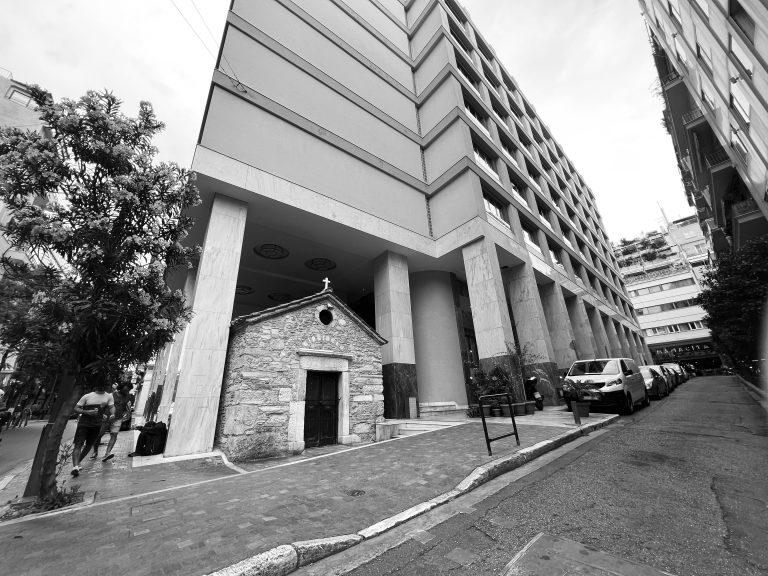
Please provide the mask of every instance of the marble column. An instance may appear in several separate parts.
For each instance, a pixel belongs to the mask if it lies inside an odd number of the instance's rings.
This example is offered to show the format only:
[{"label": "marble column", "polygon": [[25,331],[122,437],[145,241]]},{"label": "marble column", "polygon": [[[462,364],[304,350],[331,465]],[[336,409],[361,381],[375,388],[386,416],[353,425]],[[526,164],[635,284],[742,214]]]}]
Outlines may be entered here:
[{"label": "marble column", "polygon": [[640,355],[636,346],[633,336],[632,330],[626,327],[623,327],[632,358],[637,364],[642,364]]},{"label": "marble column", "polygon": [[[164,372],[164,386],[163,395],[157,413],[157,421],[163,421],[168,422],[168,418],[172,402],[173,403],[179,376],[180,364],[182,357],[189,326],[188,324],[176,336],[171,345]],[[197,268],[188,270],[183,291],[188,305],[194,306],[194,291],[197,273]]]},{"label": "marble column", "polygon": [[418,414],[418,393],[411,305],[411,300],[407,257],[387,250],[374,260],[374,286],[376,329],[388,342],[382,346],[382,363],[385,410],[384,414],[385,418],[416,418]]},{"label": "marble column", "polygon": [[[486,238],[482,238],[466,246],[462,250],[473,323],[480,365],[483,369],[488,370],[496,364],[506,364],[511,371],[515,368],[511,361],[508,347],[514,346],[514,337],[506,300],[505,292],[495,244]],[[514,392],[516,400],[521,401],[524,395],[521,384]]]},{"label": "marble column", "polygon": [[582,299],[577,296],[573,296],[565,301],[574,335],[575,351],[578,359],[589,359],[598,356],[598,346]]},{"label": "marble column", "polygon": [[556,282],[540,286],[539,291],[548,329],[559,370],[567,370],[577,358],[576,347],[576,339],[562,290]]},{"label": "marble column", "polygon": [[420,406],[421,412],[437,410],[442,406],[448,409],[452,403],[454,409],[465,408],[468,403],[462,358],[460,336],[457,324],[457,314],[451,276],[450,272],[434,271],[426,271],[410,275],[411,296],[415,345],[415,352]]},{"label": "marble column", "polygon": [[591,308],[586,311],[588,316],[596,342],[596,352],[595,356],[598,358],[603,357],[608,357],[612,356],[611,350],[602,315],[596,308]]},{"label": "marble column", "polygon": [[173,415],[165,451],[166,457],[212,451],[217,420],[221,386],[244,232],[248,208],[248,204],[218,193],[214,198],[199,264],[193,306],[193,317],[187,330],[186,343],[180,367]]},{"label": "marble column", "polygon": [[539,379],[538,389],[548,404],[558,404],[558,397],[556,387],[558,380],[557,362],[554,349],[533,268],[530,264],[526,263],[509,270],[505,275],[509,294],[509,299],[519,343],[523,351],[530,353],[534,361],[527,363],[525,377],[536,375]]},{"label": "marble column", "polygon": [[611,357],[624,357],[625,354],[614,323],[613,319],[609,317],[604,317],[603,321],[608,339],[609,348]]}]

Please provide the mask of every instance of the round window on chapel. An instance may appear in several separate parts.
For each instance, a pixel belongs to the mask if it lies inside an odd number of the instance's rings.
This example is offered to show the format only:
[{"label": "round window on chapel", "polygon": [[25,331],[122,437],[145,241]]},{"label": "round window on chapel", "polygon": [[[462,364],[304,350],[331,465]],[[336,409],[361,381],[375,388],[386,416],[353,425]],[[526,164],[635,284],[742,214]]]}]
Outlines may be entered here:
[{"label": "round window on chapel", "polygon": [[331,324],[333,320],[333,316],[330,310],[325,309],[319,312],[319,318],[322,324],[327,325]]}]

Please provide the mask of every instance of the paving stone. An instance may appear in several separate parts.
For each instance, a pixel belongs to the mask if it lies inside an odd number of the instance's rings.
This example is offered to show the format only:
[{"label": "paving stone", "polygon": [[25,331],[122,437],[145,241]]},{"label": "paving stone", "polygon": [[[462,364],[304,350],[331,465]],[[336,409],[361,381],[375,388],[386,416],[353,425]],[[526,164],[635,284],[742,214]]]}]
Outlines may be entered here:
[{"label": "paving stone", "polygon": [[[123,467],[119,458],[111,470],[84,475],[83,483],[107,498],[121,498],[70,512],[0,527],[0,558],[19,575],[76,573],[80,575],[166,574],[192,576],[206,574],[288,543],[353,534],[418,505],[451,491],[476,467],[563,433],[563,428],[518,423],[522,446],[518,447],[512,437],[493,443],[494,457],[488,457],[480,421],[356,449],[321,450],[322,458],[311,458],[312,452],[284,467],[285,459],[273,459],[271,468],[263,462],[253,464],[247,474],[238,474],[212,459],[132,468]],[[94,542],[119,542],[119,550],[130,558],[129,563],[118,563],[105,570],[102,554],[94,555]],[[157,490],[159,481],[176,488],[160,493],[123,498]],[[507,431],[509,426],[490,423],[489,433],[496,436]]]}]

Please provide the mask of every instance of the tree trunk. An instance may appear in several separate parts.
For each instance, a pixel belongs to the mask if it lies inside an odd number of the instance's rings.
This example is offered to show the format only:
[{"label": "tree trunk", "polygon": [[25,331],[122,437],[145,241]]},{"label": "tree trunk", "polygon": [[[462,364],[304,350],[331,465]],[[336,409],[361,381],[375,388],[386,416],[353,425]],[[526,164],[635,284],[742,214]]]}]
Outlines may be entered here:
[{"label": "tree trunk", "polygon": [[64,374],[61,378],[58,400],[48,422],[44,427],[35,456],[31,473],[25,491],[25,496],[51,497],[55,496],[57,491],[56,472],[58,457],[63,434],[75,405],[82,395],[83,389],[82,385],[73,374]]}]

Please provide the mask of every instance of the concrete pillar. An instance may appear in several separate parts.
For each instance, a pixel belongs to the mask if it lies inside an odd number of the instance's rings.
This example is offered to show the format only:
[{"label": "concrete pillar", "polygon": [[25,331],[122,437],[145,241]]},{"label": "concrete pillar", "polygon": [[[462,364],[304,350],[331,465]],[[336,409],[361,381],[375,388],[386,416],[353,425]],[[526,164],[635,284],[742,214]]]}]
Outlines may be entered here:
[{"label": "concrete pillar", "polygon": [[539,291],[548,329],[559,370],[567,370],[577,358],[575,335],[561,288],[557,283],[553,282],[549,284],[540,286]]},{"label": "concrete pillar", "polygon": [[625,326],[624,325],[623,329],[625,333],[626,339],[628,343],[632,359],[635,360],[636,363],[641,364],[641,358],[635,343],[633,336],[632,331]]},{"label": "concrete pillar", "polygon": [[574,335],[574,342],[576,355],[578,359],[587,359],[594,358],[599,355],[597,351],[599,349],[582,299],[577,296],[573,296],[565,301],[572,328]]},{"label": "concrete pillar", "polygon": [[381,347],[386,418],[416,418],[418,414],[418,393],[411,306],[411,298],[407,257],[388,251],[380,255],[374,262],[374,285],[376,329],[388,342]]},{"label": "concrete pillar", "polygon": [[[495,245],[492,241],[482,238],[462,248],[466,277],[479,360],[482,368],[488,370],[496,364],[507,364],[510,370],[515,370],[516,366],[511,360],[508,347],[514,346],[514,337],[508,310],[502,277]],[[525,398],[521,383],[514,391],[515,401],[521,401]]]},{"label": "concrete pillar", "polygon": [[532,356],[533,362],[526,362],[528,371],[524,376],[536,375],[539,379],[538,389],[548,404],[556,405],[558,401],[556,386],[558,379],[557,362],[545,315],[532,265],[525,263],[507,272],[505,276],[508,288],[510,304],[520,347]]},{"label": "concrete pillar", "polygon": [[602,314],[595,308],[591,308],[587,310],[588,317],[596,343],[595,356],[599,358],[612,356],[609,343],[608,336],[606,332],[604,323],[602,319]]},{"label": "concrete pillar", "polygon": [[457,325],[457,314],[454,298],[451,274],[447,272],[429,271],[410,275],[411,296],[416,365],[420,410],[423,415],[427,412],[443,409],[454,409],[465,408],[468,404],[467,393],[462,360],[460,336]]},{"label": "concrete pillar", "polygon": [[[177,334],[171,345],[170,351],[164,371],[164,386],[163,395],[157,413],[157,421],[163,421],[168,422],[168,418],[171,406],[175,399],[175,394],[178,383],[179,371],[189,327],[187,324],[182,331]],[[186,300],[189,305],[194,305],[194,292],[197,274],[197,269],[188,270],[184,288],[184,293]]]},{"label": "concrete pillar", "polygon": [[187,330],[186,346],[177,387],[173,416],[165,451],[166,457],[212,451],[217,420],[221,386],[244,232],[248,208],[247,204],[224,195],[217,194],[214,198],[199,265],[193,308],[193,317]]},{"label": "concrete pillar", "polygon": [[602,319],[608,339],[609,348],[611,357],[621,357],[625,356],[623,349],[622,344],[613,321],[610,317],[605,317]]},{"label": "concrete pillar", "polygon": [[628,341],[625,328],[620,322],[615,322],[615,326],[621,347],[622,351],[624,357],[629,358],[633,358],[632,353],[632,349]]}]

